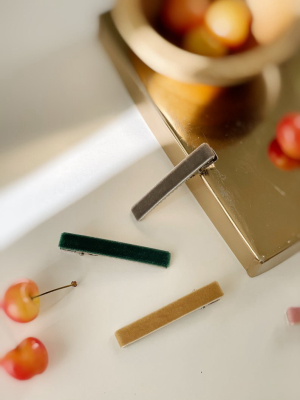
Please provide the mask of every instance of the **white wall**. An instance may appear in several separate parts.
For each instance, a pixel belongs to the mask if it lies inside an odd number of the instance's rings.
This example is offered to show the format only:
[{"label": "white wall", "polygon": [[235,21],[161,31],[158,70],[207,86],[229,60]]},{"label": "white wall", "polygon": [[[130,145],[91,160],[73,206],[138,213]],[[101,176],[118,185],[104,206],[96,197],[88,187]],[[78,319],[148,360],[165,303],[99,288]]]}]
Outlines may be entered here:
[{"label": "white wall", "polygon": [[4,76],[11,71],[30,63],[53,52],[78,41],[97,32],[99,23],[98,16],[112,7],[114,0],[0,0],[0,78]]}]

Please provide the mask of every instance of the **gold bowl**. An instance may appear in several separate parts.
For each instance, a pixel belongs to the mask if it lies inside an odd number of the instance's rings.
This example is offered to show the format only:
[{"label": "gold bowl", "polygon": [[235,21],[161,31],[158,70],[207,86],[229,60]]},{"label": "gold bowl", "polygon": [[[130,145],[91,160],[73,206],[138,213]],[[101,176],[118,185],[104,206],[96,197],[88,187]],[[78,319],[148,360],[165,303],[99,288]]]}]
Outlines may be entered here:
[{"label": "gold bowl", "polygon": [[236,54],[229,55],[218,58],[197,55],[182,49],[169,42],[154,29],[151,23],[155,18],[159,9],[160,0],[118,0],[112,12],[112,17],[119,32],[127,44],[141,60],[156,72],[182,82],[199,83],[220,86],[231,86],[248,80],[262,72],[267,65],[274,64],[279,64],[288,59],[296,50],[300,41],[300,29],[299,18],[295,16],[295,21],[278,39],[267,45],[259,45],[249,50]]}]

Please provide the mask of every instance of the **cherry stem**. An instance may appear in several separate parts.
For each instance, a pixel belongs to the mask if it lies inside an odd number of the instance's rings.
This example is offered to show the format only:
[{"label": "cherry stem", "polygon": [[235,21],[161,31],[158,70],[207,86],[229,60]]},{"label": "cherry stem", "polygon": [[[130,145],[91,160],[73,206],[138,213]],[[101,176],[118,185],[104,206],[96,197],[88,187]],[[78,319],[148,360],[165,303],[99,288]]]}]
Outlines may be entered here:
[{"label": "cherry stem", "polygon": [[52,292],[60,290],[66,288],[71,287],[75,287],[77,286],[77,282],[76,281],[72,281],[71,284],[61,287],[51,290],[35,296],[31,297],[31,299],[34,299],[42,296]]}]

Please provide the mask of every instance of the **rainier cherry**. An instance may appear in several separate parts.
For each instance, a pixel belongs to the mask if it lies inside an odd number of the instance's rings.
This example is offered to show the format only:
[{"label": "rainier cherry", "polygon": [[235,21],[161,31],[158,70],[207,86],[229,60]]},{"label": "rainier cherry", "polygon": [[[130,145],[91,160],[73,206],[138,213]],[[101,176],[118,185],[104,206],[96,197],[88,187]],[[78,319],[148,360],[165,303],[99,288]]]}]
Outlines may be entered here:
[{"label": "rainier cherry", "polygon": [[218,57],[226,55],[227,51],[227,47],[224,45],[209,32],[205,26],[201,26],[195,28],[191,30],[184,36],[183,43],[183,48],[186,50],[200,55],[212,57]]},{"label": "rainier cherry", "polygon": [[39,301],[39,297],[45,294],[71,286],[76,287],[78,282],[72,281],[70,285],[65,286],[40,294],[36,283],[31,280],[27,279],[23,279],[12,285],[8,288],[4,296],[2,303],[2,307],[5,313],[13,320],[17,322],[22,322],[22,323],[31,321],[36,318],[39,312],[40,305]]},{"label": "rainier cherry", "polygon": [[288,156],[296,160],[300,160],[300,113],[291,113],[285,115],[280,121],[277,127],[276,133],[276,137],[279,144],[284,153]]},{"label": "rainier cherry", "polygon": [[207,27],[215,36],[218,39],[225,45],[231,48],[236,48],[240,46],[245,42],[249,35],[252,16],[247,4],[241,0],[223,0],[212,2],[205,15],[205,23]]},{"label": "rainier cherry", "polygon": [[209,3],[209,0],[165,0],[162,7],[161,12],[161,21],[166,29],[176,34],[183,34],[189,30],[197,26],[201,23],[203,19],[204,13]]},{"label": "rainier cherry", "polygon": [[277,167],[281,169],[286,171],[295,169],[300,167],[300,161],[296,160],[293,159],[289,157],[283,152],[276,139],[274,139],[270,144],[268,150],[268,155],[271,162]]},{"label": "rainier cherry", "polygon": [[31,378],[35,375],[40,374],[46,370],[48,363],[48,354],[46,349],[42,342],[35,338],[30,337],[25,339],[14,349],[8,352],[0,361],[0,363],[11,376],[19,380],[26,380]]}]

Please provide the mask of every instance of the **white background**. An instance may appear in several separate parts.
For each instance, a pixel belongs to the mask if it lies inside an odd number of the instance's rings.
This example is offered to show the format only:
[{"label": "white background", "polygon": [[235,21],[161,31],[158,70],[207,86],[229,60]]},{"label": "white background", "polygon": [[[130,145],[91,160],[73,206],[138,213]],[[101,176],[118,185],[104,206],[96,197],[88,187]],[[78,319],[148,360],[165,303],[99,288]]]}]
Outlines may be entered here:
[{"label": "white background", "polygon": [[[41,312],[37,319],[27,324],[16,324],[0,313],[0,357],[26,337],[35,336],[44,342],[49,352],[49,365],[45,373],[25,382],[15,381],[0,368],[0,400],[96,399],[249,400],[299,400],[300,342],[300,327],[287,327],[284,315],[289,306],[300,306],[300,254],[295,256],[269,272],[251,280],[186,187],[182,187],[169,197],[142,222],[136,223],[130,213],[130,207],[172,168],[171,164],[138,113],[98,40],[98,15],[112,6],[110,1],[13,1],[2,0],[0,18],[0,117],[1,137],[0,170],[0,247],[0,297],[11,283],[23,276],[36,280],[41,292],[78,279],[78,288],[55,293],[41,299]],[[214,280],[218,280],[226,296],[217,304],[192,314],[124,349],[119,348],[114,335],[115,330]],[[60,251],[57,247],[60,235],[64,231],[95,236],[169,250],[173,254],[169,269],[102,257],[82,257]]]}]

